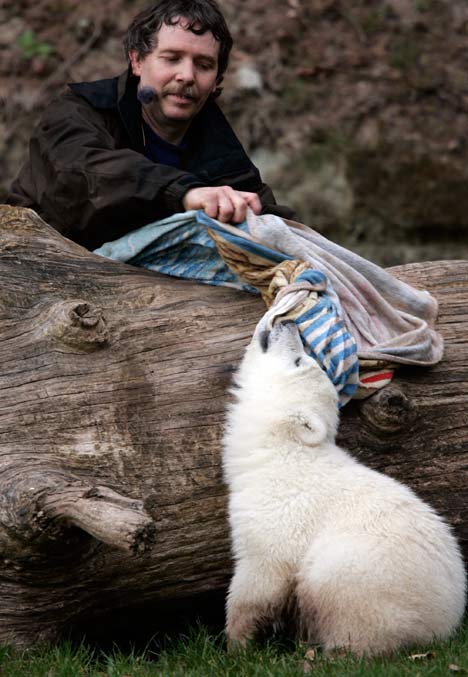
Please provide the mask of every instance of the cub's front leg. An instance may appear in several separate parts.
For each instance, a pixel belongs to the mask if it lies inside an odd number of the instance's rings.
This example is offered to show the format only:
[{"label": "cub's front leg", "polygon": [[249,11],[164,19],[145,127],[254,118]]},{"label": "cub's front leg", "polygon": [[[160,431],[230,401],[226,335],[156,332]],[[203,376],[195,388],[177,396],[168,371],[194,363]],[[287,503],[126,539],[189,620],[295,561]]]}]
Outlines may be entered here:
[{"label": "cub's front leg", "polygon": [[292,589],[292,583],[288,573],[277,566],[275,568],[265,561],[242,559],[236,565],[235,571],[228,593],[226,613],[226,630],[229,648],[234,649],[241,646],[245,646],[249,640],[253,639],[256,633],[261,627],[278,619]]}]

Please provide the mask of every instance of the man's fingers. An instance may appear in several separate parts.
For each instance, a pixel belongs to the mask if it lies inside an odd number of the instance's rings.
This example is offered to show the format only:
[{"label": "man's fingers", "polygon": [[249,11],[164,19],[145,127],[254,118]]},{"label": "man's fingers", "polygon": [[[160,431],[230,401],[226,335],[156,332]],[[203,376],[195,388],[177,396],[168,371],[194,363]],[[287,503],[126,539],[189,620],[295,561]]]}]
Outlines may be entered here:
[{"label": "man's fingers", "polygon": [[212,195],[214,196],[207,197],[195,208],[199,209],[203,209],[208,216],[212,218],[218,218],[218,210],[219,206],[218,203],[218,199],[216,195]]},{"label": "man's fingers", "polygon": [[229,223],[233,218],[234,213],[235,209],[231,196],[220,194],[218,201],[218,220],[224,223]]},{"label": "man's fingers", "polygon": [[232,217],[232,223],[241,223],[245,220],[246,216],[247,204],[245,198],[235,191],[232,198],[232,202],[234,207],[234,211]]},{"label": "man's fingers", "polygon": [[224,222],[241,223],[245,220],[247,208],[249,205],[256,214],[261,213],[261,203],[257,194],[244,191],[237,191],[229,187],[224,187],[227,195],[232,205],[233,212],[225,218],[219,218]]},{"label": "man's fingers", "polygon": [[247,207],[248,206],[258,215],[261,211],[261,203],[257,194],[244,191],[237,191],[229,186],[221,186],[219,187],[206,187],[194,188],[187,192],[183,199],[183,205],[186,210],[195,209],[203,209],[209,217],[215,218],[224,223],[240,223],[245,220]]},{"label": "man's fingers", "polygon": [[244,198],[248,205],[252,210],[256,214],[260,214],[262,209],[262,205],[259,197],[256,193],[244,192],[239,192]]}]

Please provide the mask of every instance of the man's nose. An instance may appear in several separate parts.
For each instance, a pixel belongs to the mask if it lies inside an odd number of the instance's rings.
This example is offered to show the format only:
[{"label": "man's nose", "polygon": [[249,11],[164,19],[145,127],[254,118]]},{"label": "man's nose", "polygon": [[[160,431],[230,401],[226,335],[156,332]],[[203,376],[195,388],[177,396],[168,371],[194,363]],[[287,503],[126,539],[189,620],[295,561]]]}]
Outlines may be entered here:
[{"label": "man's nose", "polygon": [[183,59],[179,64],[179,68],[176,75],[176,79],[186,82],[194,82],[194,65],[191,59]]}]

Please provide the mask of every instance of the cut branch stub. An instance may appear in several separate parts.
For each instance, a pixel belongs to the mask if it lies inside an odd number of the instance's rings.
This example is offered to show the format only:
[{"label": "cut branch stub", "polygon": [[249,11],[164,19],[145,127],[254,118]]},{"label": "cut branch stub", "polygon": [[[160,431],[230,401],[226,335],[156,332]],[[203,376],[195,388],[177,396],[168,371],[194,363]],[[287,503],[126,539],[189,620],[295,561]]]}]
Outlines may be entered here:
[{"label": "cut branch stub", "polygon": [[399,386],[392,384],[379,391],[361,404],[361,416],[366,422],[372,432],[384,436],[396,435],[410,426],[415,414],[414,408],[410,399]]},{"label": "cut branch stub", "polygon": [[42,509],[48,519],[56,520],[81,529],[100,541],[108,545],[137,553],[147,552],[153,546],[156,535],[156,528],[152,519],[144,510],[143,502],[130,499],[106,487],[94,487],[88,488],[81,485],[76,486],[72,484],[50,494],[44,494],[41,499]]},{"label": "cut branch stub", "polygon": [[102,309],[89,302],[78,299],[57,302],[51,307],[44,322],[43,332],[74,348],[78,348],[86,352],[95,350],[107,344],[110,336],[107,322]]},{"label": "cut branch stub", "polygon": [[100,541],[114,547],[136,553],[143,553],[152,547],[156,536],[156,528],[153,520],[146,511],[142,501],[129,498],[109,488],[101,486],[91,486],[77,478],[70,477],[51,468],[43,473],[25,473],[21,477],[13,476],[2,498],[0,513],[0,523],[7,531],[11,539],[10,547],[4,545],[4,553],[10,557],[12,551],[26,550],[47,546],[47,541],[56,541],[62,538],[65,530],[72,528],[78,528]]}]

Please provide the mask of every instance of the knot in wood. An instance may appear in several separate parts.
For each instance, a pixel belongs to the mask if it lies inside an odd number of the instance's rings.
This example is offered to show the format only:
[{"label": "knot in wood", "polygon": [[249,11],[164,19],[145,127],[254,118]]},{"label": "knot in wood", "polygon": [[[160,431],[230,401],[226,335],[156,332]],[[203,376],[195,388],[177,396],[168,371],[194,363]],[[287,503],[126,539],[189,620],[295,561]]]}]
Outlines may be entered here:
[{"label": "knot in wood", "polygon": [[379,435],[394,435],[407,429],[414,416],[414,408],[410,400],[398,386],[390,385],[381,390],[364,402],[361,408],[361,415],[366,421],[370,428],[374,429]]},{"label": "knot in wood", "polygon": [[85,328],[90,327],[96,327],[103,319],[101,310],[95,307],[91,307],[89,304],[84,302],[85,303],[80,303],[70,310],[70,317],[72,322]]},{"label": "knot in wood", "polygon": [[96,349],[108,343],[109,339],[109,331],[102,309],[85,301],[76,299],[58,303],[51,310],[47,324],[47,332],[66,344],[87,351]]}]

